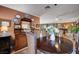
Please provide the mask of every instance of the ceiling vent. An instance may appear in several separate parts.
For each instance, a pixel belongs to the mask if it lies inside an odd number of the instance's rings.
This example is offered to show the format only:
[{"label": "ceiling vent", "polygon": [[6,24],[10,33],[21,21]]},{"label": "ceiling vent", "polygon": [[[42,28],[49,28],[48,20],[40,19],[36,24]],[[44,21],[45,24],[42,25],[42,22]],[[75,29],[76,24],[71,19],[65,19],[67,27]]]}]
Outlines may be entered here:
[{"label": "ceiling vent", "polygon": [[46,6],[45,9],[50,9],[51,7],[50,6]]},{"label": "ceiling vent", "polygon": [[59,4],[54,4],[54,6],[57,6]]}]

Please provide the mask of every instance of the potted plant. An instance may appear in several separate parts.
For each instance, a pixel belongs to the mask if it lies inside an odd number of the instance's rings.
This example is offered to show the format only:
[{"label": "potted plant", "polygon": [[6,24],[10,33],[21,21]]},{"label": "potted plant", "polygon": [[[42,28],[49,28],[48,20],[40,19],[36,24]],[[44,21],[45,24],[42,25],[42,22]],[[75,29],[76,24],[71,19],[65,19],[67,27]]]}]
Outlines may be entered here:
[{"label": "potted plant", "polygon": [[[78,41],[79,37],[79,27],[77,23],[76,25],[70,26],[69,27],[69,31],[72,33],[73,37],[72,44],[73,42],[73,52],[71,53],[75,52],[75,54],[77,50],[75,49],[78,48],[79,40]],[[77,44],[77,45],[76,46],[76,44]]]}]

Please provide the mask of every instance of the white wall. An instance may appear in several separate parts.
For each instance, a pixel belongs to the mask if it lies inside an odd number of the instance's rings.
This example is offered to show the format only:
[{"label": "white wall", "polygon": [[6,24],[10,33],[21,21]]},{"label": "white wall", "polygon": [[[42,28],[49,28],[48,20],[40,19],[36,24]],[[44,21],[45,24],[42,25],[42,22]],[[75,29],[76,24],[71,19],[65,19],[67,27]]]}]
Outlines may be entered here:
[{"label": "white wall", "polygon": [[79,17],[75,18],[65,19],[60,20],[52,19],[46,19],[40,18],[40,24],[51,23],[63,23],[68,22],[72,22],[76,21]]}]

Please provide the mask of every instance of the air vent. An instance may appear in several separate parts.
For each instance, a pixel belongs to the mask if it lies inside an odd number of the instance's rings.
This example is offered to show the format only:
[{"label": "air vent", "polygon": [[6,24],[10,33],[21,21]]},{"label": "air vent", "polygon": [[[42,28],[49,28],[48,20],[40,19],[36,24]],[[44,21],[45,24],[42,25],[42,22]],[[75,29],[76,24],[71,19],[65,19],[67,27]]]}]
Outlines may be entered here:
[{"label": "air vent", "polygon": [[59,4],[54,4],[54,6],[57,6]]},{"label": "air vent", "polygon": [[50,9],[51,7],[50,6],[46,6],[45,9]]}]

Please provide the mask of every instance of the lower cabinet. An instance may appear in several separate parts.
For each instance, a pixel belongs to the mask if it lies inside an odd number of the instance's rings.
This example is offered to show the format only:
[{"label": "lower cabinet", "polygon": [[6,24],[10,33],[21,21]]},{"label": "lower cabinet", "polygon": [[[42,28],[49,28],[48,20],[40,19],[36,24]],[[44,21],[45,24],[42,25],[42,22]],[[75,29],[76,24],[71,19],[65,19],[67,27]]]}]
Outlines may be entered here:
[{"label": "lower cabinet", "polygon": [[27,38],[26,34],[21,32],[19,30],[15,32],[15,45],[14,50],[16,51],[23,48],[27,46]]}]

